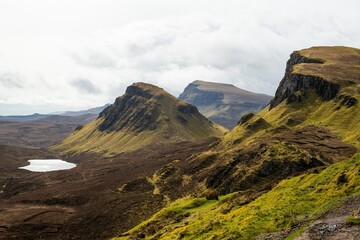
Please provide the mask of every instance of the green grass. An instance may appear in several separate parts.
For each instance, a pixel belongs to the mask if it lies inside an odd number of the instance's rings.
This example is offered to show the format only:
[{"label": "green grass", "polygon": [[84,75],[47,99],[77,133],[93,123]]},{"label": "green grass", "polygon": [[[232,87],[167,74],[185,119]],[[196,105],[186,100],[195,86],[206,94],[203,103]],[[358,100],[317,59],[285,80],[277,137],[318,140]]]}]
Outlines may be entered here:
[{"label": "green grass", "polygon": [[301,227],[297,229],[287,237],[286,236],[285,240],[293,240],[302,233],[307,226],[306,224]]},{"label": "green grass", "polygon": [[[195,199],[187,198],[178,200],[162,210],[146,222],[128,232],[133,233],[146,232],[146,228],[153,223],[162,222],[167,224],[155,235],[147,235],[147,239],[178,239],[180,236],[185,239],[207,239],[233,237],[237,239],[253,239],[257,236],[263,234],[281,231],[293,227],[299,223],[303,223],[315,219],[329,210],[341,204],[349,196],[360,194],[360,154],[356,154],[353,158],[332,165],[319,173],[305,174],[289,179],[283,180],[274,188],[248,204],[243,206],[232,207],[228,212],[223,209],[228,209],[232,201],[235,201],[237,195],[229,195],[221,197],[228,200],[218,202],[216,201],[208,201],[204,199]],[[341,174],[346,174],[348,181],[339,183],[338,179]],[[175,215],[182,215],[182,218],[173,221]]]},{"label": "green grass", "polygon": [[360,225],[360,217],[358,217],[350,216],[347,220],[347,221],[346,223],[350,225]]},{"label": "green grass", "polygon": [[329,81],[338,83],[342,85],[348,85],[347,81],[350,80],[354,81],[356,83],[360,83],[360,50],[355,48],[345,47],[311,47],[313,48],[306,49],[299,51],[299,55],[314,59],[320,59],[325,61],[321,64],[315,63],[304,63],[295,65],[292,70],[292,73],[295,73],[305,75],[318,76]]},{"label": "green grass", "polygon": [[[287,104],[284,102],[280,104],[275,108],[271,110],[267,108],[260,112],[258,115],[262,117],[271,124],[272,129],[283,125],[287,125],[288,119],[292,119],[299,120],[299,124],[295,127],[302,127],[310,125],[314,125],[326,128],[330,130],[342,138],[342,140],[355,146],[360,149],[360,93],[352,96],[358,100],[359,103],[350,108],[343,106],[339,108],[340,104],[334,101],[328,101],[326,102],[318,98],[314,90],[308,90],[308,98],[299,103]],[[260,133],[256,133],[260,135],[264,134],[265,130]]]}]

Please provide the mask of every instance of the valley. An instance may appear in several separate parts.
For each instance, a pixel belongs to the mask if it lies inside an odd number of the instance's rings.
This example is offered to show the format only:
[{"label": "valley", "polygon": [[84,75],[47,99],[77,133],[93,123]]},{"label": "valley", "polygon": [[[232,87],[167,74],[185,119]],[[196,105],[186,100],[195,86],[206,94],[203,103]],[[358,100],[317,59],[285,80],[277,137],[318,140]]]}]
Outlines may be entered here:
[{"label": "valley", "polygon": [[[103,239],[117,235],[150,216],[166,204],[167,200],[161,195],[153,195],[154,187],[146,181],[146,177],[152,175],[154,171],[163,167],[175,161],[182,161],[192,155],[205,150],[215,140],[207,140],[196,143],[182,142],[176,145],[164,145],[162,149],[155,151],[150,148],[109,158],[93,155],[80,155],[75,157],[61,158],[67,161],[76,163],[77,167],[69,170],[44,173],[31,172],[16,168],[27,165],[27,159],[46,157],[55,158],[59,156],[52,152],[36,149],[30,149],[1,146],[0,158],[4,167],[0,167],[0,185],[5,186],[0,194],[0,239],[84,239],[88,238],[97,239]],[[127,182],[134,182],[132,187],[129,183],[128,191],[124,193],[119,190]]]}]

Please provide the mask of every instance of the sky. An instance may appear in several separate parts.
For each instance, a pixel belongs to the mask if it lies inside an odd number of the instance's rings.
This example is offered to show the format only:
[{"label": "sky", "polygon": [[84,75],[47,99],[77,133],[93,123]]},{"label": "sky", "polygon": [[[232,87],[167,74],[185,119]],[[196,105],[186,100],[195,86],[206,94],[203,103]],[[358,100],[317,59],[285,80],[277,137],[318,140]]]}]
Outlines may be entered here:
[{"label": "sky", "polygon": [[86,109],[114,102],[115,98],[124,94],[126,87],[135,82],[145,82],[158,85],[177,97],[188,84],[195,80],[202,80],[232,84],[240,88],[259,93],[274,94],[284,73],[286,63],[292,51],[317,46],[348,46],[360,48],[360,0],[319,0],[315,1],[265,0],[88,0],[0,0],[0,115],[47,113],[61,111]]}]

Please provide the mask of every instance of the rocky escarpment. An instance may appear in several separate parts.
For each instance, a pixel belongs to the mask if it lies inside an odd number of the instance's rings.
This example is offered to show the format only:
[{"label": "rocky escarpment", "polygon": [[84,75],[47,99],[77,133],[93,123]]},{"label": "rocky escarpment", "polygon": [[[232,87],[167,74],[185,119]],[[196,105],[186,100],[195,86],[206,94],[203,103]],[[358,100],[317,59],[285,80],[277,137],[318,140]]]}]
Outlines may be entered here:
[{"label": "rocky escarpment", "polygon": [[151,131],[155,130],[159,127],[161,127],[161,121],[163,120],[170,121],[169,116],[174,114],[165,113],[165,109],[162,108],[162,100],[171,104],[171,99],[174,103],[173,109],[174,107],[176,118],[174,119],[182,124],[188,123],[188,120],[182,114],[189,115],[194,114],[203,121],[210,123],[207,119],[200,114],[196,107],[190,104],[176,100],[173,97],[166,93],[161,89],[154,86],[150,87],[144,87],[144,84],[133,84],[127,88],[126,93],[122,96],[117,98],[114,104],[109,106],[101,112],[98,118],[104,118],[98,129],[101,131],[125,131],[139,133],[145,130],[149,130]]},{"label": "rocky escarpment", "polygon": [[287,63],[285,74],[276,92],[275,97],[271,100],[270,105],[270,109],[274,108],[283,101],[286,100],[290,103],[293,102],[297,102],[301,101],[303,97],[306,97],[306,91],[311,88],[315,89],[317,94],[325,100],[330,100],[336,97],[338,93],[340,88],[340,84],[331,82],[324,79],[318,76],[304,75],[292,72],[292,68],[297,64],[304,63],[311,63],[322,64],[325,62],[320,59],[313,59],[302,56],[296,51],[292,53],[290,58]]},{"label": "rocky escarpment", "polygon": [[200,84],[199,85],[199,81],[191,83],[184,89],[184,92],[179,95],[179,98],[184,100],[190,102],[196,106],[209,105],[220,102],[222,102],[224,98],[224,93],[204,90],[198,88]]},{"label": "rocky escarpment", "polygon": [[187,86],[182,94],[180,94],[179,98],[196,106],[202,114],[211,120],[230,129],[234,127],[240,118],[245,114],[249,112],[258,112],[264,108],[273,97],[263,94],[258,94],[243,90],[229,84],[216,83],[197,80]]},{"label": "rocky escarpment", "polygon": [[132,85],[127,88],[125,95],[118,97],[115,101],[115,103],[109,106],[101,112],[98,118],[104,118],[103,122],[99,125],[98,129],[101,131],[120,131],[125,129],[130,131],[141,132],[146,129],[153,130],[157,129],[157,120],[160,114],[160,105],[152,99],[160,99],[164,95],[157,95],[136,85]]}]

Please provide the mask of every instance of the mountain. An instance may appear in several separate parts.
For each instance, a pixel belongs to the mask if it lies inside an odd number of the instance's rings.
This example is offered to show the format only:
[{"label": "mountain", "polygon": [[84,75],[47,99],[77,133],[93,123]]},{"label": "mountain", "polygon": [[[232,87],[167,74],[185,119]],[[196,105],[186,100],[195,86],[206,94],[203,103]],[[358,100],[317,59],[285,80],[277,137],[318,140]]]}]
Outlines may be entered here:
[{"label": "mountain", "polygon": [[59,115],[68,116],[78,116],[88,114],[93,114],[97,115],[101,112],[107,107],[111,104],[106,104],[103,106],[98,107],[87,109],[88,110],[74,111],[67,111],[64,113],[63,113]]},{"label": "mountain", "polygon": [[360,159],[360,49],[345,47],[313,47],[292,53],[286,67],[285,75],[281,81],[274,98],[267,107],[257,114],[250,113],[242,117],[234,129],[225,134],[223,138],[210,149],[183,162],[176,162],[157,171],[151,178],[151,183],[156,186],[156,192],[173,200],[167,207],[123,235],[122,239],[141,237],[148,239],[176,239],[180,238],[217,239],[331,239],[359,239],[359,215],[360,177],[359,173]]},{"label": "mountain", "polygon": [[7,122],[31,122],[40,120],[45,118],[49,116],[49,115],[34,113],[36,114],[28,115],[22,115],[4,116],[0,116],[0,121]]},{"label": "mountain", "polygon": [[59,143],[61,141],[74,131],[78,126],[92,121],[96,119],[98,115],[94,114],[87,114],[76,116],[47,115],[33,114],[35,115],[21,116],[0,117],[0,144],[23,147],[37,148],[46,147]]},{"label": "mountain", "polygon": [[202,114],[212,121],[224,126],[229,129],[232,129],[243,115],[249,112],[254,112],[256,113],[265,108],[272,98],[272,96],[245,91],[230,84],[216,83],[197,80],[191,83],[185,88],[184,92],[180,94],[179,98],[196,106]]},{"label": "mountain", "polygon": [[[105,104],[104,106],[92,108],[90,109],[78,111],[71,111],[61,112],[49,114],[40,114],[36,113],[31,115],[20,115],[4,116],[0,116],[0,121],[9,122],[32,122],[41,120],[47,118],[47,122],[50,119],[55,119],[58,117],[64,116],[69,117],[75,117],[83,115],[84,118],[91,116],[89,115],[94,115],[95,117],[110,104]],[[64,119],[68,119],[71,121],[77,121],[75,120],[71,120],[71,118],[61,118]]]},{"label": "mountain", "polygon": [[155,148],[160,147],[165,144],[184,141],[191,141],[221,136],[226,130],[207,119],[198,112],[197,108],[190,104],[176,98],[158,87],[149,84],[141,83],[135,83],[128,87],[125,94],[115,100],[115,103],[104,109],[96,120],[84,126],[80,127],[70,136],[60,144],[54,147],[54,149],[69,153],[78,153],[85,152],[112,155],[127,151],[132,151],[147,146],[151,145]]}]

